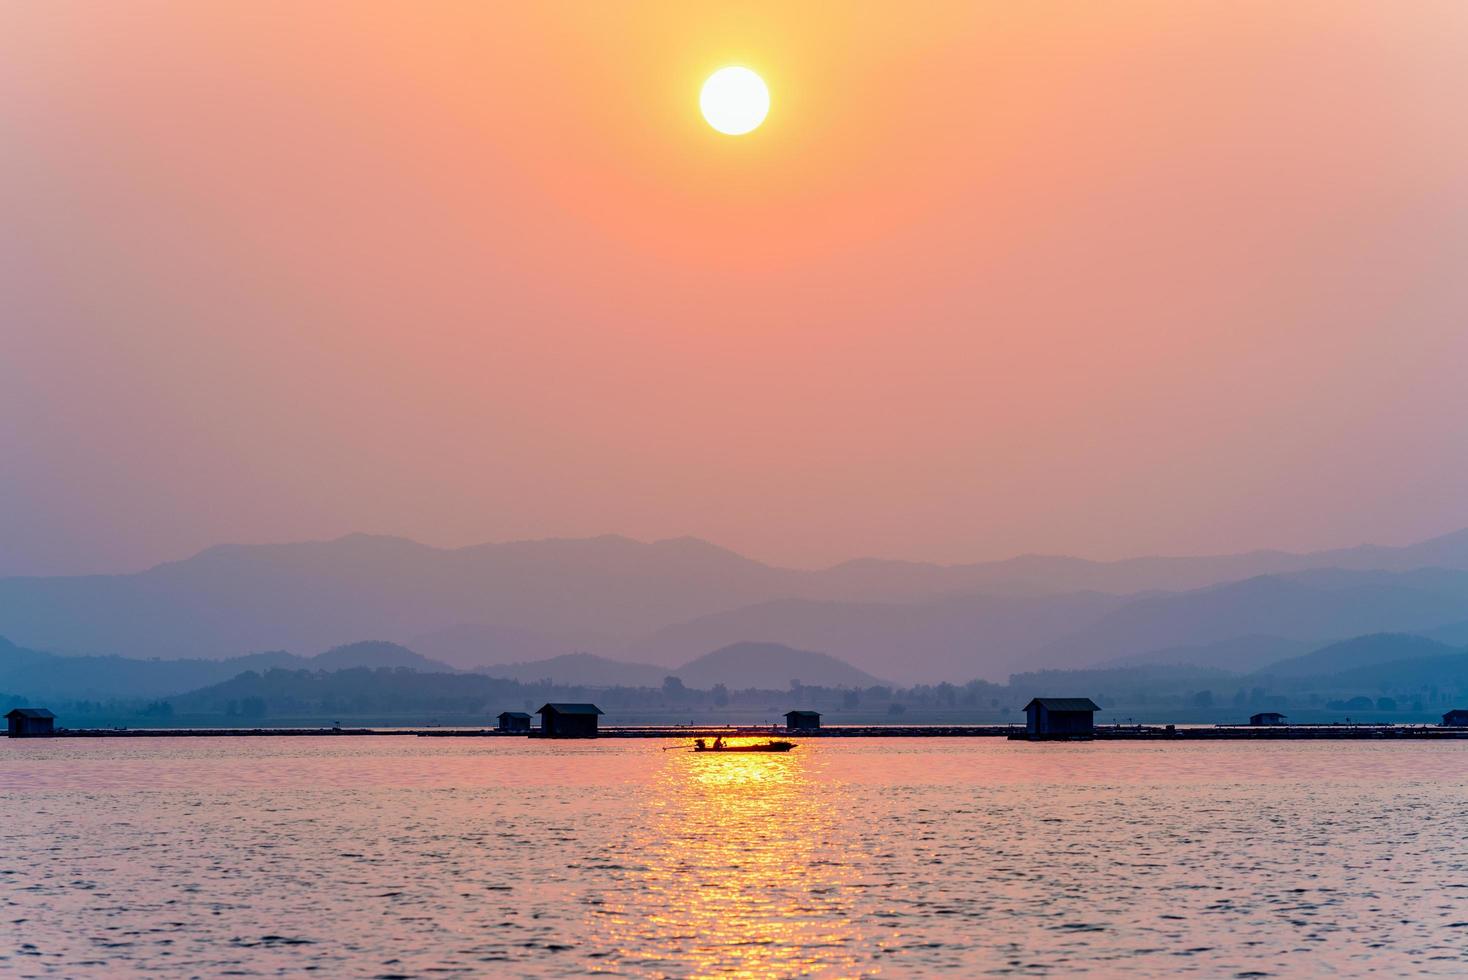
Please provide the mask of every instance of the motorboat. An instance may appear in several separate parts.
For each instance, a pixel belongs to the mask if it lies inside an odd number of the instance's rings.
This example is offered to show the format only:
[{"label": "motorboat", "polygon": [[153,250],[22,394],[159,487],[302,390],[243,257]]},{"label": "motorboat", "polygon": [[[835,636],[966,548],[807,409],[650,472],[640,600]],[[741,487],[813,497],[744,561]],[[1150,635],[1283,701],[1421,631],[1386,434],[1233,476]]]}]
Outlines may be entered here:
[{"label": "motorboat", "polygon": [[693,751],[698,752],[770,752],[779,753],[788,752],[796,747],[796,743],[780,740],[773,740],[762,743],[746,745],[729,745],[724,743],[722,738],[716,738],[712,744],[708,743],[706,739],[700,738],[694,741]]}]

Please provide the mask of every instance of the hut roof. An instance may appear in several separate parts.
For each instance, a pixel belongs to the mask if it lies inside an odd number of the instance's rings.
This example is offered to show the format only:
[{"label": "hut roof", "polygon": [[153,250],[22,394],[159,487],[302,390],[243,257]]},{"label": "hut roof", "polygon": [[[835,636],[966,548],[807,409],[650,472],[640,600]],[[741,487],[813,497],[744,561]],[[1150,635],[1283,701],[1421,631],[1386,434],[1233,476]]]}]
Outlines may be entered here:
[{"label": "hut roof", "polygon": [[1023,708],[1026,712],[1032,707],[1043,707],[1048,711],[1071,712],[1079,712],[1086,711],[1093,712],[1101,710],[1090,698],[1069,698],[1035,697]]},{"label": "hut roof", "polygon": [[802,717],[810,717],[819,718],[821,713],[813,710],[792,710],[785,713],[786,718],[793,716]]},{"label": "hut roof", "polygon": [[500,712],[499,718],[524,719],[529,720],[532,716],[526,712],[510,711]]},{"label": "hut roof", "polygon": [[605,713],[598,707],[590,703],[547,703],[537,710],[536,714],[554,713],[568,715],[601,715]]},{"label": "hut roof", "polygon": [[54,715],[49,709],[41,708],[15,708],[6,714],[5,718],[17,717],[39,719],[54,719]]}]

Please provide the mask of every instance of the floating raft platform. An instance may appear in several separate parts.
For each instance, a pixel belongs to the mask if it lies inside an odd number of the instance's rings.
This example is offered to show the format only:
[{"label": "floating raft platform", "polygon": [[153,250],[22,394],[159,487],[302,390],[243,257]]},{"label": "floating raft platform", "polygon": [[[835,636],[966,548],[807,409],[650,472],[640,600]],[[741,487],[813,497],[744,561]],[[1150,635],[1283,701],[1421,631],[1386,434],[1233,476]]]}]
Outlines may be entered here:
[{"label": "floating raft platform", "polygon": [[[1107,741],[1120,740],[1181,741],[1339,739],[1360,740],[1368,739],[1447,740],[1468,739],[1468,728],[1431,725],[1394,725],[1302,724],[1274,726],[1225,725],[1186,727],[1146,725],[1136,726],[1097,726],[1092,733],[1042,736],[1031,736],[1023,725],[908,725],[830,726],[815,730],[788,730],[779,726],[636,726],[600,728],[595,739],[660,739],[797,737],[802,740],[852,738],[949,738],[994,737],[1020,741]],[[316,728],[140,728],[58,729],[47,735],[20,736],[29,739],[67,738],[285,737],[403,736],[439,738],[543,738],[539,732],[505,732],[490,728]]]},{"label": "floating raft platform", "polygon": [[1092,733],[1032,735],[1022,727],[1006,736],[1012,741],[1105,741],[1128,740],[1167,741],[1212,741],[1235,740],[1266,741],[1289,740],[1445,740],[1468,739],[1468,728],[1431,725],[1407,725],[1300,724],[1267,726],[1227,725],[1187,727],[1167,726],[1097,726]]},{"label": "floating raft platform", "polygon": [[258,728],[244,729],[222,728],[135,728],[57,729],[47,734],[15,736],[9,737],[27,739],[82,738],[162,738],[185,737],[319,737],[393,735],[416,734],[405,729],[334,728]]}]

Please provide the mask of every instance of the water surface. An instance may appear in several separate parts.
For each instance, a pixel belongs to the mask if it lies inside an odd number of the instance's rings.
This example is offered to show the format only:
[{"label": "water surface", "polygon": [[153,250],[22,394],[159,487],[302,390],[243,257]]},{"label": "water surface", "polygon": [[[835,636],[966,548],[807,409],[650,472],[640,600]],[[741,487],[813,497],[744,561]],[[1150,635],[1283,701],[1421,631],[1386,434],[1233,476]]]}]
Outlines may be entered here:
[{"label": "water surface", "polygon": [[1013,743],[996,739],[808,739],[791,755],[699,755],[650,739],[545,744],[522,739],[300,738],[5,741],[0,754],[0,972],[17,975],[271,976],[313,971],[325,976],[840,976],[938,974],[1282,976],[1468,974],[1468,743]]}]

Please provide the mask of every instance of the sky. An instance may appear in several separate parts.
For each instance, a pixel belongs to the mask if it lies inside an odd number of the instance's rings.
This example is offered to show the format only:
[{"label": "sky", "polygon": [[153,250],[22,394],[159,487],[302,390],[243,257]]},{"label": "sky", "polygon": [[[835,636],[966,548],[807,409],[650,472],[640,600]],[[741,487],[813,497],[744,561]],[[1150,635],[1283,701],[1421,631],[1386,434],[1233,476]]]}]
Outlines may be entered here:
[{"label": "sky", "polygon": [[[217,543],[321,539],[361,530],[450,545],[553,535],[701,536],[763,560],[809,567],[863,555],[953,562],[1045,552],[1111,557],[1406,542],[1468,525],[1468,5],[1456,0],[1155,2],[667,3],[76,2],[0,3],[0,575],[136,570]],[[759,71],[772,93],[766,124],[743,138],[716,134],[697,114],[701,80],[728,63]]]}]

